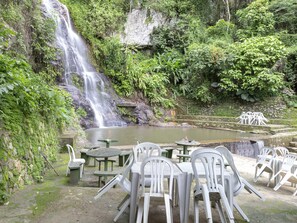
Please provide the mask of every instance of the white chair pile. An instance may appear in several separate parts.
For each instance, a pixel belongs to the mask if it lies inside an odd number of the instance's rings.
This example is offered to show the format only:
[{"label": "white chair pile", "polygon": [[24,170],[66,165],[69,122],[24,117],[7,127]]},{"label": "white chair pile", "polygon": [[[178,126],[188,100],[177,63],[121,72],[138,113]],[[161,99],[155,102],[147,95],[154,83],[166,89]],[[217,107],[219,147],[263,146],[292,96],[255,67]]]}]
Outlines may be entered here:
[{"label": "white chair pile", "polygon": [[280,170],[272,177],[274,178],[278,176],[282,177],[281,178],[280,180],[274,188],[275,192],[277,190],[283,185],[287,182],[291,182],[293,186],[294,185],[295,185],[296,189],[293,195],[294,197],[297,193],[297,186],[296,188],[297,181],[297,168],[294,169],[293,166],[297,164],[297,154],[286,154],[283,159],[282,164]]},{"label": "white chair pile", "polygon": [[259,112],[242,112],[242,114],[237,118],[241,119],[239,121],[240,124],[255,125],[266,125],[266,122],[270,121],[268,119],[264,117],[263,113]]},{"label": "white chair pile", "polygon": [[276,184],[274,187],[275,192],[277,190],[286,183],[289,182],[296,188],[295,193],[294,191],[293,196],[297,196],[297,154],[289,153],[288,149],[284,147],[279,147],[271,148],[263,147],[260,151],[260,155],[258,155],[255,172],[255,176],[254,181],[256,182],[263,172],[269,172],[269,180],[267,185],[268,187],[270,183],[273,179]]},{"label": "white chair pile", "polygon": [[270,183],[274,174],[275,164],[274,160],[275,156],[275,150],[272,148],[267,147],[263,147],[260,151],[260,153],[258,156],[255,168],[255,171],[254,182],[257,182],[258,178],[265,172],[269,173],[269,179],[267,185],[268,187]]},{"label": "white chair pile", "polygon": [[[234,197],[240,194],[240,192],[244,189],[246,189],[249,193],[253,193],[258,196],[261,200],[265,200],[263,196],[249,183],[242,177],[240,175],[235,165],[232,154],[231,153],[225,146],[217,146],[215,149],[221,153],[224,158],[225,158],[231,169],[233,173],[233,180],[232,178],[233,186],[233,195]],[[243,218],[244,219],[249,223],[249,219],[234,199],[233,201],[233,205]]]}]

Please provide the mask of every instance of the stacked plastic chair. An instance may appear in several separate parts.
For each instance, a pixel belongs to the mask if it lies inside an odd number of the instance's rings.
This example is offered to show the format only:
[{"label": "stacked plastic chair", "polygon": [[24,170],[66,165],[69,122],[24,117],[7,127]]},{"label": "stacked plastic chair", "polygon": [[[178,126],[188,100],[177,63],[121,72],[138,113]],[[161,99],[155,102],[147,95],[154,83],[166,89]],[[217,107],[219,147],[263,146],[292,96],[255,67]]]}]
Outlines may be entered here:
[{"label": "stacked plastic chair", "polygon": [[[225,167],[224,166],[224,161],[222,155],[217,151],[213,149],[201,149],[193,151],[191,155],[191,162],[193,170],[196,183],[194,193],[194,222],[197,223],[199,222],[199,208],[198,204],[199,200],[203,200],[205,208],[207,222],[212,222],[211,206],[211,202],[215,202],[216,206],[218,210],[221,221],[225,223],[225,217],[224,212],[222,206],[222,202],[230,223],[231,222],[234,222],[234,218],[232,210],[228,202],[225,192],[225,188],[224,183],[225,183],[224,176]],[[197,161],[202,163],[205,171],[205,178],[200,177],[198,168]],[[206,180],[206,183],[201,183],[202,178]]]},{"label": "stacked plastic chair", "polygon": [[[173,175],[173,166],[172,162],[168,159],[164,157],[158,156],[152,156],[144,159],[141,166],[141,194],[138,206],[137,223],[143,222],[146,223],[148,222],[148,217],[150,202],[151,197],[164,198],[164,201],[166,209],[166,215],[167,223],[173,223],[172,205]],[[146,179],[150,179],[150,184],[148,187],[146,184]],[[165,176],[163,171],[169,172],[170,174]],[[168,183],[168,187],[164,186]]]},{"label": "stacked plastic chair", "polygon": [[293,195],[294,197],[297,193],[297,186],[296,188],[297,180],[297,168],[293,169],[293,166],[296,165],[297,161],[297,155],[295,154],[286,154],[283,160],[282,165],[279,171],[273,176],[274,178],[280,175],[281,179],[274,188],[275,192],[277,190],[283,185],[287,182],[291,182],[294,186],[295,184],[296,189]]},{"label": "stacked plastic chair", "polygon": [[267,185],[268,187],[274,174],[275,154],[275,150],[271,148],[267,147],[263,147],[260,151],[260,153],[258,156],[258,158],[256,163],[255,170],[254,182],[257,182],[258,178],[265,172],[269,173],[269,179]]},{"label": "stacked plastic chair", "polygon": [[[231,169],[233,173],[233,195],[234,197],[240,194],[240,192],[244,189],[246,189],[249,193],[253,193],[257,195],[260,199],[264,200],[264,197],[249,183],[242,177],[240,175],[235,165],[232,154],[231,153],[225,146],[217,146],[215,149],[221,153],[224,158],[225,158]],[[249,222],[249,218],[247,216],[240,207],[234,199],[233,201],[233,205],[240,214],[244,220],[245,219],[248,223]]]}]

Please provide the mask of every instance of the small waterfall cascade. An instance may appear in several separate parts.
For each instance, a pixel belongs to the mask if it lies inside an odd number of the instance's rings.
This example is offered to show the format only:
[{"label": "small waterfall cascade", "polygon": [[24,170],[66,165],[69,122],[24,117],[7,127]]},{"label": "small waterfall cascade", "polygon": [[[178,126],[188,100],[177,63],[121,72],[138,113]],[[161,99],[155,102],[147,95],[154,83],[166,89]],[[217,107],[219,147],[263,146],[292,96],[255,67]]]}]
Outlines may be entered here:
[{"label": "small waterfall cascade", "polygon": [[[90,63],[88,60],[88,50],[86,45],[83,40],[73,29],[68,10],[66,6],[62,4],[57,0],[43,0],[43,6],[47,16],[53,18],[56,24],[56,43],[63,53],[64,71],[64,77],[66,86],[71,86],[76,88],[81,91],[94,113],[94,125],[97,127],[122,126],[127,124],[119,117],[114,99],[110,95],[110,93],[114,93],[111,88],[107,79],[103,74],[96,72],[95,68]],[[78,87],[76,83],[81,80],[83,87]]]}]

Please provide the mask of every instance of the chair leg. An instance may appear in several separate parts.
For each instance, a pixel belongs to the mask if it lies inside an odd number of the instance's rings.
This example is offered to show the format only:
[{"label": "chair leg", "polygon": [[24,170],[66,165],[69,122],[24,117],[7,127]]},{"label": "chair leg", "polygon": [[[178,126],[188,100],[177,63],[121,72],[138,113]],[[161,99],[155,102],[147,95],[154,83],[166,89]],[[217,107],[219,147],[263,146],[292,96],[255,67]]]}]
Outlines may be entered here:
[{"label": "chair leg", "polygon": [[119,182],[115,179],[117,178],[113,178],[113,179],[108,182],[108,183],[104,185],[105,186],[101,188],[98,192],[98,193],[94,198],[94,199],[98,199],[99,198],[103,195],[110,189]]},{"label": "chair leg", "polygon": [[167,223],[173,223],[172,212],[172,208],[169,196],[170,195],[166,194],[165,193],[164,198],[166,213],[166,217]]},{"label": "chair leg", "polygon": [[140,223],[142,222],[143,214],[144,202],[144,198],[141,198],[138,205],[137,218],[136,223]]},{"label": "chair leg", "polygon": [[269,173],[269,179],[267,185],[268,188],[273,177],[273,174],[271,173]]},{"label": "chair leg", "polygon": [[81,179],[84,171],[84,164],[81,164],[80,169],[80,177]]},{"label": "chair leg", "polygon": [[230,206],[229,205],[228,200],[225,194],[224,189],[223,187],[219,187],[218,190],[219,188],[219,194],[220,192],[221,199],[223,203],[225,208],[230,222],[234,222],[234,218],[232,210]]},{"label": "chair leg", "polygon": [[226,223],[227,222],[224,214],[222,206],[220,200],[215,203],[216,209],[217,209],[219,214],[220,220],[222,223]]},{"label": "chair leg", "polygon": [[297,194],[297,188],[293,194],[293,196],[296,196]]},{"label": "chair leg", "polygon": [[143,223],[148,223],[149,208],[150,204],[150,195],[147,193],[145,193],[144,196],[144,201],[143,216]]},{"label": "chair leg", "polygon": [[127,202],[125,201],[131,197],[129,196],[131,195],[127,194],[117,207],[118,210],[120,210],[125,202]]},{"label": "chair leg", "polygon": [[199,202],[197,198],[197,201],[194,197],[194,221],[195,223],[199,223]]},{"label": "chair leg", "polygon": [[247,216],[236,202],[237,201],[233,200],[233,204],[236,209],[242,217],[246,222],[250,222],[248,217]]},{"label": "chair leg", "polygon": [[125,199],[127,200],[123,203],[119,212],[116,216],[113,221],[116,222],[118,219],[122,214],[128,207],[130,203],[130,199]]},{"label": "chair leg", "polygon": [[255,182],[257,182],[257,176],[258,166],[255,167],[254,181]]},{"label": "chair leg", "polygon": [[275,191],[279,189],[286,181],[287,183],[287,180],[291,177],[291,173],[287,173],[280,181],[274,188]]},{"label": "chair leg", "polygon": [[205,209],[207,222],[212,222],[212,221],[211,204],[209,196],[209,192],[206,184],[202,184],[202,193]]},{"label": "chair leg", "polygon": [[266,199],[255,189],[257,188],[255,188],[248,182],[243,178],[241,178],[242,181],[245,186],[244,185],[245,189],[247,189],[250,193],[252,192],[258,196],[258,197],[264,201]]}]

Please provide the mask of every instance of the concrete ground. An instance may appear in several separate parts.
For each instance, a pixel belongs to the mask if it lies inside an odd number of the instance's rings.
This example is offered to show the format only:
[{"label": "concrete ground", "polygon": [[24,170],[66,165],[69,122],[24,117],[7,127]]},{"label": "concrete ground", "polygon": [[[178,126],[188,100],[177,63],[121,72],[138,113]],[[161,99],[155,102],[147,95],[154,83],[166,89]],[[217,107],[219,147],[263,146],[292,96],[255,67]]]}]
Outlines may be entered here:
[{"label": "concrete ground", "polygon": [[[0,223],[25,223],[29,222],[36,223],[71,223],[75,222],[88,223],[108,223],[113,222],[113,218],[117,213],[117,206],[125,195],[119,187],[114,188],[97,200],[92,199],[98,191],[97,184],[97,178],[92,175],[95,167],[87,167],[82,181],[76,186],[69,185],[69,178],[65,176],[68,154],[60,154],[58,162],[53,165],[60,175],[58,176],[51,170],[46,171],[45,182],[41,184],[31,185],[26,186],[13,194],[8,204],[0,206]],[[297,196],[293,197],[294,188],[288,184],[282,187],[278,191],[274,191],[272,187],[267,187],[267,175],[262,176],[256,184],[252,181],[255,165],[255,159],[234,155],[235,161],[241,175],[259,190],[265,198],[265,201],[261,201],[256,195],[250,194],[244,190],[235,198],[238,203],[250,219],[250,222],[273,223],[290,223],[297,222]],[[150,211],[149,222],[159,223],[166,222],[164,204],[153,202]],[[174,223],[179,223],[179,208],[174,206]],[[128,211],[119,218],[118,223],[124,223],[128,222]],[[191,201],[189,223],[193,223],[193,205]],[[220,222],[217,212],[213,209],[214,222]],[[235,210],[235,222],[244,222]],[[200,214],[200,222],[205,222],[203,210],[201,207]]]}]

